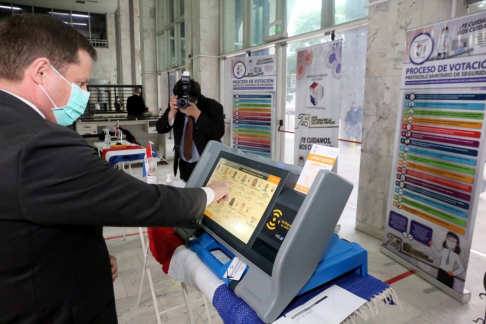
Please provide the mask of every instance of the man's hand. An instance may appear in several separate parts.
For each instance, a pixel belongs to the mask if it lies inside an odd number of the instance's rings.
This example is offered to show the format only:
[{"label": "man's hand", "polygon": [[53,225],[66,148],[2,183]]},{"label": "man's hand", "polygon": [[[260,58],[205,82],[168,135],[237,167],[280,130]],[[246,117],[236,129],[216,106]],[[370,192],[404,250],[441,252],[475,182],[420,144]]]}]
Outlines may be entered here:
[{"label": "man's hand", "polygon": [[118,277],[117,266],[116,258],[114,256],[110,255],[110,260],[112,275],[112,279],[114,282],[117,277]]},{"label": "man's hand", "polygon": [[189,116],[193,117],[197,120],[199,117],[201,113],[201,112],[194,103],[190,102],[189,103],[186,109],[181,109],[180,111],[186,115]]},{"label": "man's hand", "polygon": [[229,187],[234,183],[230,182],[226,182],[216,181],[206,186],[210,188],[214,191],[215,196],[213,201],[215,201],[219,203],[225,201],[229,200]]},{"label": "man's hand", "polygon": [[170,109],[168,117],[169,121],[173,120],[175,118],[176,114],[179,110],[177,105],[177,101],[178,97],[176,96],[171,96],[171,98],[169,104]]}]

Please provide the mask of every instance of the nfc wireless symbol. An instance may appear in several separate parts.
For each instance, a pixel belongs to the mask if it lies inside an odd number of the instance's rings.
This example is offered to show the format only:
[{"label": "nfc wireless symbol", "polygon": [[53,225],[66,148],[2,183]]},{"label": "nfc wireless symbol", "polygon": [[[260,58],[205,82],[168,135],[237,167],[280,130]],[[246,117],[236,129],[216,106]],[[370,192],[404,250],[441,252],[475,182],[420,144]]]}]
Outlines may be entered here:
[{"label": "nfc wireless symbol", "polygon": [[275,230],[276,226],[276,225],[280,223],[280,220],[277,221],[278,218],[282,216],[282,211],[277,209],[273,210],[273,217],[272,221],[270,221],[266,224],[267,228],[271,230]]}]

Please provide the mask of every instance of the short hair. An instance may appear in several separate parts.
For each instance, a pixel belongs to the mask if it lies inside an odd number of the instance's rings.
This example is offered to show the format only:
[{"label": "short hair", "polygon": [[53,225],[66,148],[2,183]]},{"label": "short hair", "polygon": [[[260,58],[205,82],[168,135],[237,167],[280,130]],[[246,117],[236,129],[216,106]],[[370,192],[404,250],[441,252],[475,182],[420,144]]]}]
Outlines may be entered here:
[{"label": "short hair", "polygon": [[[199,83],[192,79],[190,79],[190,90],[189,95],[198,100],[201,96],[201,87]],[[173,90],[173,93],[179,97],[181,97],[183,94],[182,84],[181,80],[180,80],[175,83]]]},{"label": "short hair", "polygon": [[23,74],[26,68],[36,59],[42,57],[49,59],[50,63],[62,74],[68,64],[79,64],[78,50],[85,50],[90,55],[91,59],[95,61],[98,57],[96,51],[87,38],[73,28],[49,15],[41,14],[20,14],[4,19],[0,23],[0,78],[15,81],[19,81],[23,79]]},{"label": "short hair", "polygon": [[134,94],[139,95],[141,94],[142,90],[140,87],[136,87],[135,89],[134,87]]}]

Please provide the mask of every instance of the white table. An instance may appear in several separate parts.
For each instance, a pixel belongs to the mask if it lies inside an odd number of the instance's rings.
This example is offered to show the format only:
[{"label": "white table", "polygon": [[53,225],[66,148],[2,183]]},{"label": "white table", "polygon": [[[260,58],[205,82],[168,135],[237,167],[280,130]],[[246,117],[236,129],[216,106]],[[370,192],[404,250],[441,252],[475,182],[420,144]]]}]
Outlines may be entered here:
[{"label": "white table", "polygon": [[[95,142],[93,145],[97,150],[100,157],[102,156],[102,151],[107,148],[106,147],[104,142]],[[112,137],[112,145],[114,145],[116,143],[121,142],[123,146],[124,145],[131,145],[133,144],[125,140],[119,141],[116,137]]]}]

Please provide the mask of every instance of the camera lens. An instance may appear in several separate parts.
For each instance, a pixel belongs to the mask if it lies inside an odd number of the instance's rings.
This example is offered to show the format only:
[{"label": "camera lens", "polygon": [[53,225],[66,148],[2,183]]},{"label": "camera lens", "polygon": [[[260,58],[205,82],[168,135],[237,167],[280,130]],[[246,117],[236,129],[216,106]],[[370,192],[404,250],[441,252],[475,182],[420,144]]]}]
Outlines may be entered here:
[{"label": "camera lens", "polygon": [[187,99],[183,98],[179,99],[178,98],[177,104],[179,109],[186,109],[188,105],[189,101]]}]

